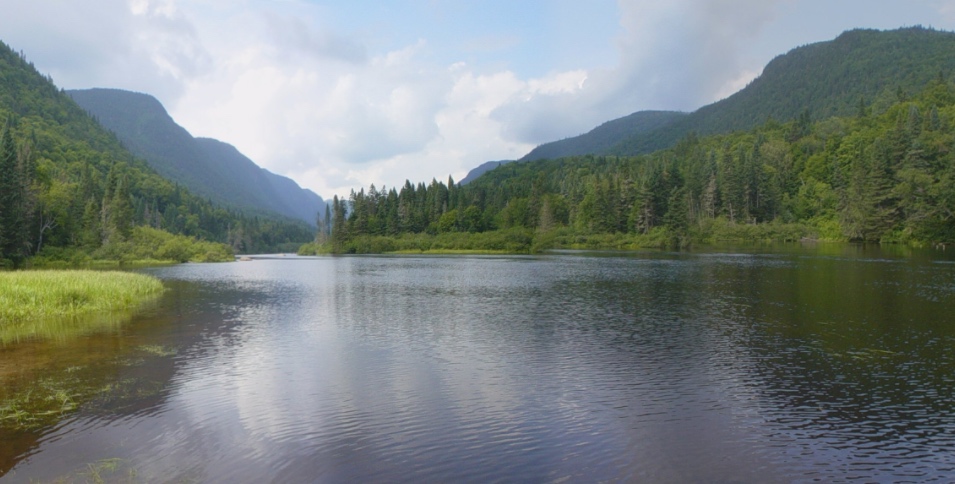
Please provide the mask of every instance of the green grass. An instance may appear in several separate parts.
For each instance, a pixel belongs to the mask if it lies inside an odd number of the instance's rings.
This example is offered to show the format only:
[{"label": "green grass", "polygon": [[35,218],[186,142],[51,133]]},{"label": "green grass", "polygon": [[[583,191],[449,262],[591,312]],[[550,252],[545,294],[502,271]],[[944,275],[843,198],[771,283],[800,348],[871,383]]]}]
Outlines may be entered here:
[{"label": "green grass", "polygon": [[28,260],[27,267],[31,269],[55,270],[90,269],[102,270],[107,269],[133,269],[140,268],[170,266],[180,264],[180,261],[170,260],[144,259],[130,260],[100,260],[88,258],[76,261],[54,260],[38,257]]},{"label": "green grass", "polygon": [[115,324],[118,316],[125,316],[145,302],[158,296],[164,291],[162,282],[151,276],[126,272],[78,271],[21,271],[0,273],[0,345],[36,337],[47,337],[65,334],[92,325]]},{"label": "green grass", "polygon": [[389,254],[396,254],[403,255],[412,254],[435,255],[502,255],[511,254],[511,252],[505,251],[466,249],[428,249],[424,250],[410,249],[389,252]]}]

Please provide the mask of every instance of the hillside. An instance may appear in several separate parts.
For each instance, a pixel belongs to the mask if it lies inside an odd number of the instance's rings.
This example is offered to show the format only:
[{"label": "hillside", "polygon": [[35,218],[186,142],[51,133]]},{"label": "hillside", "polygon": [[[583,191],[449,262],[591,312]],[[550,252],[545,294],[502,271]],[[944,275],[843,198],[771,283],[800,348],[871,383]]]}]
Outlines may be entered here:
[{"label": "hillside", "polygon": [[277,214],[301,220],[314,226],[317,214],[324,212],[324,201],[313,192],[301,188],[292,180],[262,169],[232,146],[215,140],[195,138],[171,118],[159,101],[149,95],[113,89],[67,90],[72,98],[92,115],[105,127],[113,132],[132,153],[144,159],[160,174],[217,203],[251,214]]},{"label": "hillside", "polygon": [[248,207],[254,210],[267,210],[304,221],[315,226],[317,214],[323,213],[325,205],[323,199],[310,190],[303,189],[294,181],[261,168],[231,145],[217,140],[206,138],[195,138],[195,142],[203,153],[214,178],[218,181],[217,187],[224,197],[231,196],[236,207]]},{"label": "hillside", "polygon": [[552,159],[564,157],[606,152],[611,149],[622,140],[634,135],[654,132],[672,124],[686,117],[686,113],[667,111],[641,111],[602,124],[589,132],[578,136],[540,145],[523,157],[518,161],[530,161],[540,159]]},{"label": "hillside", "polygon": [[128,151],[112,133],[103,128],[67,95],[6,44],[0,43],[0,111],[2,139],[0,149],[0,267],[6,263],[17,264],[34,255],[67,256],[125,257],[136,228],[145,227],[204,240],[227,243],[238,251],[262,251],[280,244],[311,239],[311,235],[304,224],[248,218],[214,205],[160,176],[143,161]]},{"label": "hillside", "polygon": [[[585,134],[540,145],[518,161],[528,161],[589,154],[626,156],[649,153],[671,147],[690,133],[701,135],[718,134],[751,129],[771,119],[784,123],[806,114],[810,121],[855,114],[861,103],[881,112],[897,99],[899,93],[910,94],[917,92],[940,73],[955,73],[955,33],[914,27],[890,31],[856,30],[845,32],[834,40],[796,48],[770,62],[759,77],[742,90],[729,97],[688,114],[673,112],[639,112],[607,122]],[[477,178],[469,173],[467,181]],[[487,171],[474,171],[474,175]]]},{"label": "hillside", "polygon": [[[671,124],[686,116],[686,113],[667,111],[641,111],[618,119],[606,122],[587,133],[577,136],[553,142],[542,144],[517,161],[523,162],[541,159],[551,159],[603,152],[610,149],[617,143],[631,134],[652,132]],[[488,161],[471,170],[459,183],[465,185],[473,181],[485,173],[503,164],[510,163],[515,160]]]},{"label": "hillside", "polygon": [[477,167],[474,168],[469,171],[466,176],[459,181],[459,185],[465,185],[475,180],[488,171],[492,170],[503,164],[510,163],[514,160],[503,160],[499,161],[490,161],[483,163]]},{"label": "hillside", "polygon": [[620,140],[609,149],[593,152],[597,154],[631,155],[647,153],[670,147],[691,132],[701,135],[717,134],[751,129],[771,119],[781,122],[793,120],[806,112],[811,120],[820,120],[835,116],[848,116],[858,112],[861,104],[882,112],[900,96],[915,94],[941,73],[948,75],[955,72],[955,33],[914,27],[890,31],[856,30],[845,32],[834,40],[796,48],[770,62],[759,77],[742,90],[723,100],[704,107],[673,123],[650,132],[635,132]]}]

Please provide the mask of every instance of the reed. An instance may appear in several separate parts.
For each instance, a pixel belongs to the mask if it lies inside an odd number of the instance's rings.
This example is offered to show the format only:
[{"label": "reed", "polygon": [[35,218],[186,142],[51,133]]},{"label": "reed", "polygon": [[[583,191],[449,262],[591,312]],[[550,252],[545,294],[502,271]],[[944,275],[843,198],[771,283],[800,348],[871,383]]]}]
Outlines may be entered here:
[{"label": "reed", "polygon": [[133,273],[112,271],[34,271],[0,272],[0,344],[31,337],[64,332],[72,325],[86,320],[109,318],[110,314],[127,313],[143,303],[161,294],[164,290],[162,282],[151,276]]}]

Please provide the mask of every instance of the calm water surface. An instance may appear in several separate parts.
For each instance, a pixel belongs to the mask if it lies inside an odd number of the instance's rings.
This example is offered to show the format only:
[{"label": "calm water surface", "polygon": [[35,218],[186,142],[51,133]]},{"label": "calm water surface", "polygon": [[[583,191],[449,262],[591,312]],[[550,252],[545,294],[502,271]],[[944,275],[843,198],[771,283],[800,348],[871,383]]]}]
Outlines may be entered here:
[{"label": "calm water surface", "polygon": [[278,258],[220,265],[187,265],[149,270],[170,287],[160,304],[117,330],[63,341],[29,343],[0,348],[0,397],[71,384],[87,389],[71,409],[39,429],[0,425],[0,482],[109,480],[121,482],[545,482],[616,481],[643,482],[918,482],[955,480],[955,265],[941,253],[897,257],[876,251],[844,248],[737,253],[556,254],[537,257],[378,257]]}]

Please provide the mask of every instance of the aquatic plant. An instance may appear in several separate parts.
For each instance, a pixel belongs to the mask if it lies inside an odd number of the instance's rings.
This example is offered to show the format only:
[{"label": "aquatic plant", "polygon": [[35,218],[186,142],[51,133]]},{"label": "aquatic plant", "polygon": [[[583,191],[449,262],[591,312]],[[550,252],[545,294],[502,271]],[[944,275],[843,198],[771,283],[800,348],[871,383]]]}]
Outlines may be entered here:
[{"label": "aquatic plant", "polygon": [[86,326],[114,325],[143,303],[160,295],[165,290],[162,282],[152,276],[126,272],[66,271],[23,271],[0,273],[0,345],[36,336],[54,336],[72,332]]}]

